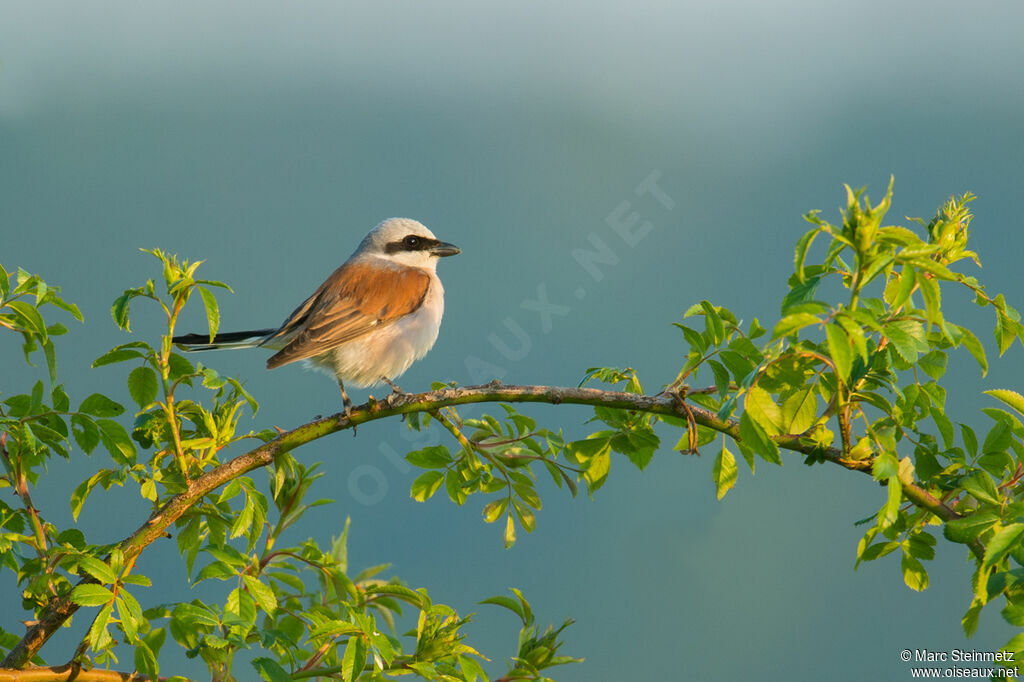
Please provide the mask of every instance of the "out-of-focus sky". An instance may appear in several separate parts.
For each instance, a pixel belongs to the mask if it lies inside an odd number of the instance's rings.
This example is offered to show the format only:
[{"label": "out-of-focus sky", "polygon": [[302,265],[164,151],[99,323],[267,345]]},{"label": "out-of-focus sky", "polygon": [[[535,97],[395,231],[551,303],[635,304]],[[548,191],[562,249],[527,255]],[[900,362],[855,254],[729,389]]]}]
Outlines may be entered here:
[{"label": "out-of-focus sky", "polygon": [[[704,297],[771,326],[775,321],[806,210],[836,219],[844,181],[880,198],[891,173],[897,177],[892,217],[929,216],[951,193],[978,193],[973,238],[990,290],[1021,298],[1019,201],[1024,142],[1024,9],[1017,3],[659,2],[315,2],[129,3],[7,2],[0,13],[0,262],[42,274],[84,309],[87,322],[59,341],[62,377],[73,396],[122,390],[120,368],[88,369],[91,359],[128,338],[109,321],[108,304],[122,291],[160,273],[138,247],[158,247],[206,262],[201,271],[235,287],[221,302],[224,329],[274,326],[346,257],[375,222],[394,215],[417,218],[464,253],[440,264],[448,309],[436,348],[401,379],[403,388],[419,391],[438,379],[469,383],[498,374],[506,382],[575,385],[591,365],[633,366],[651,390],[673,379],[685,349],[672,321]],[[476,601],[518,585],[546,623],[575,617],[564,652],[588,659],[556,673],[559,680],[910,679],[902,649],[998,648],[1011,634],[993,609],[969,642],[958,624],[969,603],[969,568],[963,548],[940,541],[927,592],[906,589],[894,558],[853,569],[859,520],[879,508],[885,493],[867,477],[789,457],[782,469],[742,470],[735,491],[715,502],[710,455],[686,458],[670,450],[673,433],[644,474],[620,458],[596,499],[571,499],[547,485],[536,531],[505,551],[497,528],[483,524],[476,499],[462,509],[438,498],[422,505],[408,499],[414,472],[396,455],[418,446],[398,423],[378,423],[304,447],[298,456],[323,463],[319,493],[339,502],[316,510],[291,538],[328,541],[352,517],[350,556],[355,567],[391,562],[393,572],[464,612],[478,611],[470,642],[498,658],[514,654],[513,617]],[[259,350],[205,358],[224,372],[244,378],[263,404],[254,426],[290,427],[340,408],[335,384],[293,366],[267,373]],[[980,389],[1024,386],[1019,345],[982,380],[967,354],[954,355],[949,406],[956,419],[985,427]],[[94,542],[114,542],[135,528],[145,513],[131,493],[113,491],[90,500],[78,522]],[[105,456],[76,454],[70,463],[55,462],[37,500],[58,526],[71,524],[67,495]],[[33,378],[10,338],[2,340],[4,393],[26,391]],[[617,259],[596,281],[571,255],[597,238],[612,246]],[[182,583],[170,543],[144,555],[139,568],[159,582]],[[586,409],[527,409],[572,436],[585,432]],[[627,245],[608,224],[625,211],[652,225],[639,242]],[[139,593],[147,607],[170,597],[224,599],[205,586]],[[988,329],[990,316],[951,296],[949,317]],[[140,304],[134,334],[151,339],[159,319]],[[546,323],[527,303],[541,295],[564,307]],[[165,671],[200,676],[196,662],[168,658]],[[0,612],[15,615],[21,599],[4,587]],[[670,200],[636,191],[652,177]],[[63,632],[43,653],[54,657],[72,638]]]}]

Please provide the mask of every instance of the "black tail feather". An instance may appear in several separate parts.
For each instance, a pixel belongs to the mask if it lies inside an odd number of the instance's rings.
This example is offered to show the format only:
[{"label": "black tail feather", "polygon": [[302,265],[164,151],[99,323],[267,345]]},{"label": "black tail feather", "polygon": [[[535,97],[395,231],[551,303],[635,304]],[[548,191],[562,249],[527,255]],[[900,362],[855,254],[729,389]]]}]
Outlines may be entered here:
[{"label": "black tail feather", "polygon": [[263,329],[261,330],[255,330],[235,332],[226,332],[218,333],[211,342],[209,334],[200,334],[192,333],[173,337],[172,342],[176,344],[189,345],[204,345],[215,346],[219,344],[234,343],[257,337],[266,336],[277,330],[273,329]]}]

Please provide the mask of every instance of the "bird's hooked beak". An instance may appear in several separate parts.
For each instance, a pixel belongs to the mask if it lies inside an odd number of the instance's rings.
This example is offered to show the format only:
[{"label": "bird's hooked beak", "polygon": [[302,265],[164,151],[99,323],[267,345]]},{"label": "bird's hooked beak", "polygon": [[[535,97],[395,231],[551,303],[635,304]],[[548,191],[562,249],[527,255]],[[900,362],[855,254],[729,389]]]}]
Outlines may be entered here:
[{"label": "bird's hooked beak", "polygon": [[461,250],[453,244],[445,242],[440,242],[430,248],[430,254],[440,257],[444,257],[456,255],[461,253]]}]

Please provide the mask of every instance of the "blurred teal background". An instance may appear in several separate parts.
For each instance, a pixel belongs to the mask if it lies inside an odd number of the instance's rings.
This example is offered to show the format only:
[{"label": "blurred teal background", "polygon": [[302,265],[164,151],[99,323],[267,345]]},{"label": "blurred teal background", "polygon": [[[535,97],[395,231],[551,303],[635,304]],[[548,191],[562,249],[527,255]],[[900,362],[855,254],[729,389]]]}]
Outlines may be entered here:
[{"label": "blurred teal background", "polygon": [[[1024,145],[1024,8],[1018,3],[884,2],[575,2],[265,3],[6,2],[0,14],[0,262],[40,273],[82,307],[87,320],[58,341],[62,379],[75,400],[97,389],[122,395],[126,365],[89,370],[91,359],[130,338],[113,327],[108,305],[123,289],[160,274],[138,247],[158,247],[206,262],[201,271],[234,287],[221,301],[224,330],[276,325],[346,257],[372,225],[391,215],[417,218],[464,253],[440,264],[448,306],[437,347],[400,380],[405,390],[423,390],[434,379],[575,385],[590,365],[634,366],[649,390],[671,381],[682,361],[683,339],[671,325],[703,297],[770,326],[776,321],[804,211],[819,208],[834,222],[845,181],[880,198],[891,173],[896,177],[893,219],[930,215],[951,193],[976,192],[972,241],[991,291],[1022,301],[1020,187]],[[670,450],[678,434],[663,431],[664,447],[643,474],[620,458],[596,499],[570,499],[545,481],[537,530],[506,552],[498,528],[483,524],[477,499],[460,509],[440,498],[419,505],[408,498],[414,473],[399,456],[422,443],[393,421],[324,439],[300,451],[303,461],[324,461],[319,494],[339,503],[316,509],[290,539],[329,542],[351,515],[350,558],[355,567],[392,562],[392,572],[466,613],[476,611],[470,643],[499,658],[514,654],[516,622],[508,612],[475,602],[518,585],[545,623],[575,617],[564,652],[588,661],[556,672],[558,680],[903,680],[911,677],[898,652],[906,648],[995,650],[1011,635],[993,606],[969,642],[958,624],[970,597],[966,549],[940,541],[926,593],[906,589],[894,557],[853,570],[858,520],[878,510],[885,493],[867,478],[829,466],[741,469],[738,485],[720,504],[714,500],[710,454],[686,458]],[[253,426],[291,427],[341,408],[334,383],[295,367],[264,371],[265,355],[253,350],[202,359],[244,380],[263,405]],[[1019,344],[983,380],[965,351],[954,355],[949,407],[960,419],[987,430],[982,389],[1024,387]],[[132,531],[146,514],[135,492],[116,490],[91,497],[78,523],[94,542],[113,542]],[[55,460],[35,499],[54,523],[70,526],[69,491],[106,458]],[[26,391],[37,374],[21,362],[16,340],[0,337],[4,393]],[[158,584],[184,584],[172,542],[145,553],[139,567]],[[141,591],[144,605],[194,597],[222,601],[221,584]],[[572,256],[598,238],[617,258],[596,281]],[[584,432],[587,409],[527,409],[571,436]],[[991,313],[948,295],[949,318],[981,327],[990,342]],[[652,228],[631,247],[608,224],[633,211]],[[138,303],[132,317],[136,337],[154,339],[160,321],[154,310]],[[0,594],[4,628],[18,627],[20,601],[8,586]],[[84,625],[81,619],[42,652],[56,664]],[[539,292],[564,308],[546,324],[528,305]],[[201,675],[204,668],[182,658],[165,661],[167,673]],[[652,173],[670,201],[635,190]],[[193,309],[185,331],[202,331],[201,312]]]}]

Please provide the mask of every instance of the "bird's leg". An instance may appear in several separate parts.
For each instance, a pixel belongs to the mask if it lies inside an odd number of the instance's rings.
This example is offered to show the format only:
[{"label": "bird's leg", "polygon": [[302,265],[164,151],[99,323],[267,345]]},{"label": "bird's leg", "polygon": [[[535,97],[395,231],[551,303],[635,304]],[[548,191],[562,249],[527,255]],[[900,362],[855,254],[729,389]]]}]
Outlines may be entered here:
[{"label": "bird's leg", "polygon": [[[392,388],[392,392],[385,401],[390,405],[395,397],[407,395],[398,385],[386,377],[382,376],[381,380]],[[405,415],[402,418],[404,422]]]},{"label": "bird's leg", "polygon": [[381,380],[392,388],[393,392],[402,395],[406,394],[398,385],[386,377],[382,376]]},{"label": "bird's leg", "polygon": [[[352,408],[352,403],[346,392],[340,376],[337,380],[343,400],[345,418],[349,419],[351,418]],[[352,429],[354,437],[356,434],[356,426],[353,425]]]}]

